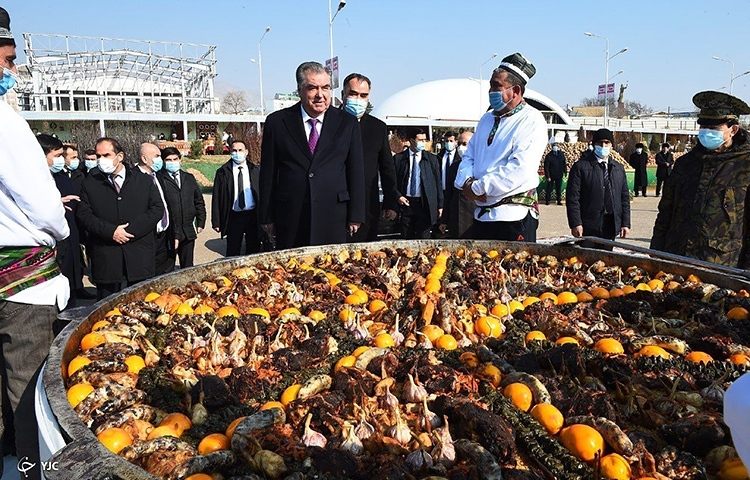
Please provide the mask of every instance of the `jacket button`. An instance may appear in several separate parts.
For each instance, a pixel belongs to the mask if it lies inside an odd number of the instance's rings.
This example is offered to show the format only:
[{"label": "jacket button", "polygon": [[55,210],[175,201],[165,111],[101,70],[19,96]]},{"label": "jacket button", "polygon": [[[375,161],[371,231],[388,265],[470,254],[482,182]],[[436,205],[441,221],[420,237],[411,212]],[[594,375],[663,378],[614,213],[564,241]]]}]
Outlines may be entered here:
[{"label": "jacket button", "polygon": [[313,178],[314,177],[314,173],[312,172],[311,172],[308,174],[309,178]]},{"label": "jacket button", "polygon": [[118,202],[119,201],[122,200],[122,197],[117,197]]}]

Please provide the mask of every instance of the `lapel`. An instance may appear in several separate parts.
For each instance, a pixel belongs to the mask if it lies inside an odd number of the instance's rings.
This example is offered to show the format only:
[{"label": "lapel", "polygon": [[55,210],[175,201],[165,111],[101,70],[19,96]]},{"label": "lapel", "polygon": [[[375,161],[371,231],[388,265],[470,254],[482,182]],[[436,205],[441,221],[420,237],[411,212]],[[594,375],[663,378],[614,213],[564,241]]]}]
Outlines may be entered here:
[{"label": "lapel", "polygon": [[[301,108],[301,103],[298,103],[288,109],[283,119],[283,121],[292,137],[308,160],[312,161],[312,154],[310,153],[307,138],[302,120]],[[318,147],[320,144],[320,140],[319,138]]]},{"label": "lapel", "polygon": [[326,147],[330,144],[341,122],[341,111],[330,107],[325,114],[320,136],[316,148],[315,154],[313,157],[313,161],[321,156]]}]

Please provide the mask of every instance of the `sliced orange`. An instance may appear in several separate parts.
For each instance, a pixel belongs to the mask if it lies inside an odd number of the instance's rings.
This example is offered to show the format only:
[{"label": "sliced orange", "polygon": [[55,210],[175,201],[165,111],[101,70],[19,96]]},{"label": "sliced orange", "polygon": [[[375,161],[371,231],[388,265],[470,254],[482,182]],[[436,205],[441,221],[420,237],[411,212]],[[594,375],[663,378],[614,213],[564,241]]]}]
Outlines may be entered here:
[{"label": "sliced orange", "polygon": [[109,321],[105,320],[102,320],[98,321],[92,326],[91,331],[94,332],[103,328],[110,326],[111,324]]},{"label": "sliced orange", "polygon": [[663,281],[658,279],[653,279],[648,282],[648,286],[650,287],[652,291],[659,291],[663,290],[665,285]]},{"label": "sliced orange", "polygon": [[502,303],[498,303],[492,307],[491,311],[492,315],[502,318],[508,316],[510,312],[509,308],[506,304]]},{"label": "sliced orange", "polygon": [[230,441],[228,437],[221,433],[214,433],[208,435],[202,439],[198,446],[197,450],[200,455],[206,455],[218,451],[230,449]]},{"label": "sliced orange", "polygon": [[324,320],[327,316],[322,312],[318,310],[312,310],[308,315],[309,318],[317,322]]},{"label": "sliced orange", "polygon": [[[248,310],[246,314],[252,315],[256,315],[264,317],[270,320],[270,314],[265,308],[255,307]],[[220,311],[221,313],[221,308]]]},{"label": "sliced orange", "polygon": [[624,349],[621,343],[617,340],[613,338],[603,338],[595,342],[594,349],[600,352],[610,354],[620,354],[624,353]]},{"label": "sliced orange", "polygon": [[479,359],[476,353],[470,352],[464,352],[458,359],[468,367],[473,368],[477,367],[479,364]]},{"label": "sliced orange", "polygon": [[445,334],[443,329],[437,325],[433,324],[429,324],[422,328],[421,332],[427,336],[431,343],[435,344],[436,340]]},{"label": "sliced orange", "polygon": [[750,317],[750,312],[746,309],[742,307],[733,307],[726,313],[727,319],[734,320],[748,320]]},{"label": "sliced orange", "polygon": [[562,414],[554,405],[546,403],[538,403],[530,411],[531,416],[537,420],[552,435],[556,435],[562,428],[564,424],[564,419]]},{"label": "sliced orange", "polygon": [[610,298],[614,298],[621,297],[625,295],[625,293],[623,289],[615,288],[609,291],[609,296]]},{"label": "sliced orange", "polygon": [[115,307],[115,308],[105,313],[105,318],[108,318],[115,315],[121,315],[121,313],[119,309]]},{"label": "sliced orange", "polygon": [[72,386],[67,392],[67,398],[72,407],[74,408],[90,394],[94,391],[94,387],[92,385],[85,383],[80,383]]},{"label": "sliced orange", "polygon": [[132,444],[132,436],[125,430],[121,428],[107,428],[96,436],[103,445],[115,454],[117,454],[124,448]]},{"label": "sliced orange", "polygon": [[226,430],[225,434],[227,438],[231,439],[237,426],[245,419],[247,418],[247,416],[243,416],[235,419],[229,424]]},{"label": "sliced orange", "polygon": [[81,341],[81,349],[85,351],[95,347],[103,344],[107,342],[104,336],[96,332],[92,332],[84,336]]},{"label": "sliced orange", "polygon": [[349,308],[343,308],[345,309],[341,310],[338,316],[340,320],[344,322],[351,321],[355,320],[356,316],[355,312]]},{"label": "sliced orange", "polygon": [[458,347],[456,338],[449,334],[445,334],[437,339],[435,346],[438,348],[446,350],[454,350]]},{"label": "sliced orange", "polygon": [[729,357],[728,361],[736,365],[739,365],[750,366],[750,359],[747,355],[741,354],[734,354]]},{"label": "sliced orange", "polygon": [[181,436],[181,433],[176,430],[173,426],[168,426],[160,426],[153,429],[149,434],[147,438],[149,440],[164,436],[170,436],[178,438]]},{"label": "sliced orange", "polygon": [[159,427],[169,427],[175,430],[179,434],[176,436],[180,436],[185,430],[189,430],[192,426],[192,422],[189,417],[181,413],[177,412],[175,413],[170,413],[160,422]]},{"label": "sliced orange", "polygon": [[240,317],[240,314],[236,307],[232,306],[223,306],[218,309],[217,315],[221,318],[226,316],[239,317]]},{"label": "sliced orange", "polygon": [[214,309],[204,304],[200,304],[194,309],[193,313],[197,315],[203,315],[207,314],[214,313]]},{"label": "sliced orange", "polygon": [[379,299],[376,299],[369,303],[368,309],[371,313],[375,313],[387,308],[387,304],[383,301]]},{"label": "sliced orange", "polygon": [[564,304],[577,303],[578,299],[577,295],[569,291],[565,291],[557,295],[557,304]]},{"label": "sliced orange", "polygon": [[567,336],[565,336],[557,339],[555,343],[558,345],[562,345],[570,343],[573,343],[577,345],[579,344],[579,341],[575,338]]},{"label": "sliced orange", "polygon": [[280,403],[285,407],[290,403],[296,399],[299,392],[302,386],[301,384],[293,384],[285,389],[280,398]]},{"label": "sliced orange", "polygon": [[660,357],[666,359],[672,358],[671,356],[667,351],[660,347],[652,345],[648,345],[641,348],[634,356],[635,358],[644,357]]},{"label": "sliced orange", "polygon": [[533,396],[531,391],[527,385],[519,382],[515,382],[508,385],[504,388],[503,393],[504,396],[510,399],[514,406],[524,411],[528,411],[531,407]]},{"label": "sliced orange", "polygon": [[275,401],[268,401],[258,410],[262,411],[267,410],[274,408],[278,408],[282,410],[284,410],[284,406],[281,402]]},{"label": "sliced orange", "polygon": [[282,317],[285,315],[300,315],[301,317],[301,313],[298,308],[294,307],[289,307],[280,311],[277,317],[278,318]]},{"label": "sliced orange", "polygon": [[576,295],[578,303],[579,302],[589,302],[593,301],[594,297],[589,293],[584,291],[585,292],[581,292]]},{"label": "sliced orange", "polygon": [[334,372],[338,372],[341,368],[348,367],[352,367],[356,363],[357,357],[352,355],[348,355],[341,358],[336,363],[334,368]]},{"label": "sliced orange", "polygon": [[394,347],[395,343],[393,337],[388,333],[381,333],[375,337],[374,341],[375,347],[383,348]]},{"label": "sliced orange", "polygon": [[498,367],[491,364],[487,364],[481,371],[481,375],[488,378],[495,387],[499,387],[501,383],[501,372]]},{"label": "sliced orange", "polygon": [[628,295],[636,292],[637,291],[636,288],[631,285],[625,285],[622,289],[623,293],[626,295]]},{"label": "sliced orange", "polygon": [[558,300],[558,296],[551,292],[544,292],[538,297],[543,301],[547,300],[551,300],[554,304],[557,304]]},{"label": "sliced orange", "polygon": [[370,348],[369,346],[359,346],[361,347],[357,347],[352,353],[352,357],[353,356],[356,358],[360,357],[359,356]]},{"label": "sliced orange", "polygon": [[640,283],[635,286],[636,290],[648,291],[652,291],[652,289],[649,284],[645,283]]},{"label": "sliced orange", "polygon": [[68,376],[72,376],[78,370],[91,362],[92,361],[88,358],[80,355],[75,357],[69,362],[68,367]]},{"label": "sliced orange", "polygon": [[703,363],[707,364],[714,361],[713,357],[705,352],[697,351],[693,351],[686,355],[685,358],[687,360],[696,363]]},{"label": "sliced orange", "polygon": [[135,355],[131,355],[125,359],[125,363],[127,364],[128,368],[128,372],[138,374],[142,368],[146,366],[143,358],[139,356]]},{"label": "sliced orange", "polygon": [[172,313],[179,315],[190,315],[194,313],[192,308],[189,304],[185,303],[180,303]]},{"label": "sliced orange", "polygon": [[144,301],[147,302],[152,302],[160,296],[160,294],[155,292],[150,292],[144,297]]},{"label": "sliced orange", "polygon": [[528,332],[525,337],[525,340],[527,343],[533,341],[540,341],[546,340],[546,335],[542,332],[537,330],[533,330]]},{"label": "sliced orange", "polygon": [[502,325],[498,319],[494,317],[486,316],[482,316],[474,322],[474,328],[475,332],[485,336],[490,337],[499,338],[502,334]]},{"label": "sliced orange", "polygon": [[525,298],[522,303],[523,306],[526,307],[542,300],[538,297],[534,296],[530,296],[530,297]]},{"label": "sliced orange", "polygon": [[595,298],[604,299],[609,299],[610,297],[610,290],[609,292],[606,288],[600,287],[595,287],[590,291],[591,295]]}]

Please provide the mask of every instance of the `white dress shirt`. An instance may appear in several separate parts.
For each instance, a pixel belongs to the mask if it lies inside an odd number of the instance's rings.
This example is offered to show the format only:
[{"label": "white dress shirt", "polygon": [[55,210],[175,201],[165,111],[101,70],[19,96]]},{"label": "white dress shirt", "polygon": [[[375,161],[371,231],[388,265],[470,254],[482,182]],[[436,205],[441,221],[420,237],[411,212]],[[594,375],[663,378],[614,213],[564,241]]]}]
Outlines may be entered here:
[{"label": "white dress shirt", "polygon": [[[26,121],[12,110],[12,106],[0,100],[0,247],[14,247],[53,246],[70,235],[60,194],[50,173],[43,151]],[[57,305],[61,310],[67,304],[70,294],[68,279],[61,274],[42,283],[24,290],[6,299],[18,303],[41,305]]]},{"label": "white dress shirt", "polygon": [[[407,197],[421,197],[421,174],[420,163],[422,156],[422,152],[420,151],[415,152],[411,149],[407,150],[409,156],[410,166],[407,187]],[[411,191],[412,183],[412,175],[416,175],[415,188]]]},{"label": "white dress shirt", "polygon": [[[495,120],[493,112],[487,112],[481,118],[464,154],[454,183],[455,187],[461,189],[468,178],[472,177],[476,179],[471,188],[475,195],[486,195],[486,202],[476,202],[479,207],[494,204],[506,197],[526,192],[538,186],[539,182],[538,169],[547,141],[547,125],[542,114],[538,110],[527,104],[518,112],[510,116],[501,118],[491,145],[486,145]],[[478,215],[481,210],[476,208],[474,218],[481,221],[516,221],[525,218],[530,209],[522,205],[509,204],[496,207],[480,218]]]},{"label": "white dress shirt", "polygon": [[446,181],[447,183],[447,175],[446,171],[448,166],[454,161],[455,150],[450,152],[446,150],[442,158],[441,170],[442,184],[442,188],[444,192],[447,188]]},{"label": "white dress shirt", "polygon": [[[306,134],[306,137],[308,140],[311,132],[311,124],[307,121],[313,118],[301,107],[302,119]],[[316,124],[316,128],[319,138],[322,128],[322,124],[324,120],[325,112],[317,117],[316,118],[317,122]]]},{"label": "white dress shirt", "polygon": [[[250,175],[247,160],[240,165],[233,163],[232,167],[234,182],[234,193],[233,191],[234,200],[232,210],[235,211],[242,211],[244,210],[240,208],[238,199],[240,194],[244,195],[245,199],[245,206],[244,211],[253,210],[255,207],[255,201],[253,197],[250,178]],[[238,176],[240,167],[242,168],[243,178],[243,191],[239,192]]]},{"label": "white dress shirt", "polygon": [[[163,190],[159,182],[155,176],[155,172],[147,170],[143,166],[139,164],[138,167],[140,171],[149,176],[156,185],[165,211],[166,221],[163,225],[161,219],[157,222],[156,227],[156,233],[161,233],[168,229],[169,223],[169,212],[168,208],[167,203],[164,196]],[[124,167],[121,172],[123,174],[123,178],[122,182],[119,182],[120,188],[124,179],[124,173],[126,169]]]}]

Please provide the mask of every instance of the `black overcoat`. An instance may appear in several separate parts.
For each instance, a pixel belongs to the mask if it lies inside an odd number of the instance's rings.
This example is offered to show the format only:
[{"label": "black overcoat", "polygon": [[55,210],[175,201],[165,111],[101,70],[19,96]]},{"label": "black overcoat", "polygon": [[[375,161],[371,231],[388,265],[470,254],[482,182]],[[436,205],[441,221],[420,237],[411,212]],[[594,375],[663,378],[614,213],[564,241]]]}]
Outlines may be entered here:
[{"label": "black overcoat", "polygon": [[[594,154],[590,153],[577,162],[571,167],[568,177],[566,192],[566,206],[569,225],[571,229],[579,225],[583,226],[584,231],[589,230],[602,231],[604,209],[604,173]],[[622,227],[630,228],[630,200],[625,171],[622,165],[615,161],[610,157],[608,161],[609,166],[615,228],[615,232],[619,233]]]},{"label": "black overcoat", "polygon": [[455,181],[462,158],[458,152],[453,162],[449,168],[446,185],[448,187],[445,192],[443,216],[443,220],[448,226],[450,238],[464,238],[467,231],[472,225],[474,221],[474,212],[476,208],[475,202],[469,199],[458,189],[454,187]]},{"label": "black overcoat", "polygon": [[[77,211],[77,218],[80,224],[88,233],[87,251],[91,264],[91,278],[94,283],[119,283],[124,276],[132,283],[153,277],[155,273],[155,251],[154,236],[156,225],[165,213],[159,193],[150,176],[146,175],[135,168],[127,171],[121,191],[117,192],[107,176],[97,169],[92,169],[89,175],[83,181],[80,195],[81,201]],[[129,224],[125,230],[135,236],[122,246],[115,242],[112,237],[117,227],[122,224]],[[123,272],[123,259],[126,267]]]},{"label": "black overcoat", "polygon": [[[438,210],[443,208],[443,196],[441,170],[441,163],[439,158],[435,155],[426,151],[422,151],[420,165],[420,176],[422,188],[422,197],[426,199],[432,224],[436,223],[439,217]],[[410,176],[411,156],[413,153],[411,149],[407,149],[394,156],[394,160],[396,171],[398,197],[406,196]]]},{"label": "black overcoat", "polygon": [[197,239],[196,227],[204,229],[206,220],[206,208],[202,193],[195,177],[191,174],[182,170],[179,170],[180,186],[178,186],[171,173],[163,169],[157,173],[157,177],[162,187],[170,216],[170,226],[168,230],[170,238],[182,242]]},{"label": "black overcoat", "polygon": [[633,152],[629,158],[629,163],[635,171],[634,178],[634,189],[642,188],[648,186],[647,170],[648,154],[644,151],[640,154]]},{"label": "black overcoat", "polygon": [[670,176],[675,160],[671,151],[665,154],[661,151],[656,154],[656,158],[657,168],[656,175],[657,179],[662,179],[664,180]]},{"label": "black overcoat", "polygon": [[[215,175],[213,188],[212,203],[212,229],[218,227],[222,238],[226,236],[230,213],[233,207],[235,196],[235,188],[233,172],[233,161],[229,160],[218,169]],[[250,185],[257,212],[259,201],[259,167],[247,160],[242,166],[247,167],[250,178]]]},{"label": "black overcoat", "polygon": [[[309,246],[347,242],[347,223],[365,223],[365,194],[362,138],[359,123],[355,117],[339,109],[329,108],[325,113],[320,135],[314,155],[310,152],[307,135],[303,124],[301,103],[268,115],[264,128],[262,144],[260,174],[260,202],[259,219],[262,224],[275,224],[277,249],[304,246],[295,244],[300,237]],[[309,218],[310,232],[298,232],[302,218]]]}]

